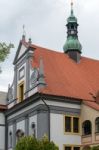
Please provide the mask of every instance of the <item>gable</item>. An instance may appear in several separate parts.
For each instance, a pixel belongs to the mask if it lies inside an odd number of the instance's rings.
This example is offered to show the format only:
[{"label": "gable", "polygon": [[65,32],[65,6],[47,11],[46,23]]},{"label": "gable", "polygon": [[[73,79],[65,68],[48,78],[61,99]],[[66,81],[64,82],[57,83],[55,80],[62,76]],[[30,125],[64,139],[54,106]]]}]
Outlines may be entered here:
[{"label": "gable", "polygon": [[22,56],[24,55],[28,47],[28,45],[24,44],[21,40],[20,42],[16,53],[13,63],[15,66],[15,64],[21,57]]},{"label": "gable", "polygon": [[21,47],[18,55],[17,58],[18,59],[24,54],[27,49],[23,44]]}]

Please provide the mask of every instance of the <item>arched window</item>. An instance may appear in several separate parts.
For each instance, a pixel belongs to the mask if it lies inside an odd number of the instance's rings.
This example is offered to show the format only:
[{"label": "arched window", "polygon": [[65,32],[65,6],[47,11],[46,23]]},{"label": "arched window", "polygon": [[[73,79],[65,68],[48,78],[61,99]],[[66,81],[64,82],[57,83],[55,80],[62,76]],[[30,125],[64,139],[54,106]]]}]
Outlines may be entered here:
[{"label": "arched window", "polygon": [[95,121],[95,132],[98,133],[99,133],[99,117],[97,117]]},{"label": "arched window", "polygon": [[90,135],[92,132],[92,128],[91,121],[87,120],[85,121],[84,121],[82,126],[83,130],[83,135]]},{"label": "arched window", "polygon": [[10,131],[9,134],[9,147],[12,148],[12,131]]}]

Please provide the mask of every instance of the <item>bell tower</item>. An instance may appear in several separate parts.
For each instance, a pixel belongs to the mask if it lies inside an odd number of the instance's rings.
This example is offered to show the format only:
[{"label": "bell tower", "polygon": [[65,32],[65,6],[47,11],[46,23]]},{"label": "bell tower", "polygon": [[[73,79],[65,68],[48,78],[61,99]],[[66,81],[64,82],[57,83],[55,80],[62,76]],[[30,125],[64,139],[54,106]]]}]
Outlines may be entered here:
[{"label": "bell tower", "polygon": [[71,0],[71,11],[70,15],[67,20],[67,26],[66,24],[67,30],[67,38],[65,43],[63,47],[64,51],[64,53],[68,54],[70,58],[77,62],[78,62],[80,61],[81,53],[82,46],[81,45],[78,38],[78,26],[77,19],[74,15],[73,8],[73,3]]}]

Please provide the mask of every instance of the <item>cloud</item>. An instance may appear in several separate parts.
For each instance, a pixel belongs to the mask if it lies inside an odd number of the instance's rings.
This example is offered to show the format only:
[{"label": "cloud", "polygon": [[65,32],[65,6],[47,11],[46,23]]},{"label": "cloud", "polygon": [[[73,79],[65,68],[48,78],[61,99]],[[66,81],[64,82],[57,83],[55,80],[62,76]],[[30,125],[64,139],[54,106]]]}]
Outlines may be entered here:
[{"label": "cloud", "polygon": [[[47,47],[47,48],[59,51],[63,51],[63,46],[66,39],[66,30],[65,23],[66,25],[66,20],[70,13],[70,0],[37,0],[28,0],[30,1],[24,0],[0,0],[0,41],[4,41],[8,43],[10,42],[14,43],[15,47],[15,49],[11,50],[11,53],[8,58],[2,66],[3,72],[0,76],[0,90],[7,90],[7,86],[13,79],[13,66],[12,64],[14,56],[18,46],[18,43],[22,35],[23,30],[22,29],[23,24],[25,24],[26,35],[27,39],[30,37],[32,38],[32,42],[41,46]],[[82,51],[84,52],[82,54],[88,57],[92,57],[98,59],[99,59],[99,53],[98,49],[99,45],[98,43],[99,39],[99,14],[98,16],[99,12],[98,5],[99,7],[99,1],[97,0],[82,0],[78,1],[74,1],[74,12],[77,18],[78,18],[79,26],[79,39],[83,47]]]}]

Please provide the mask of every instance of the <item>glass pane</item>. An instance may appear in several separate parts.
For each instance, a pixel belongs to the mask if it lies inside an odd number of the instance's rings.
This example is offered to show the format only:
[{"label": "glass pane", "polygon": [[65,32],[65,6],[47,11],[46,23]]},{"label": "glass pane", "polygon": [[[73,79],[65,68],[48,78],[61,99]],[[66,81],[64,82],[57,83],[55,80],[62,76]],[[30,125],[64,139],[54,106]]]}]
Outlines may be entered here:
[{"label": "glass pane", "polygon": [[74,150],[80,150],[80,147],[74,147]]},{"label": "glass pane", "polygon": [[78,133],[79,131],[79,118],[75,118],[77,117],[73,118],[73,132]]},{"label": "glass pane", "polygon": [[85,121],[84,124],[84,134],[87,135],[91,134],[91,122],[89,121]]},{"label": "glass pane", "polygon": [[71,132],[71,117],[65,117],[65,132]]},{"label": "glass pane", "polygon": [[66,145],[65,150],[72,150],[72,148],[68,146],[67,147]]},{"label": "glass pane", "polygon": [[98,117],[95,122],[96,126],[96,133],[99,133],[99,117]]}]

